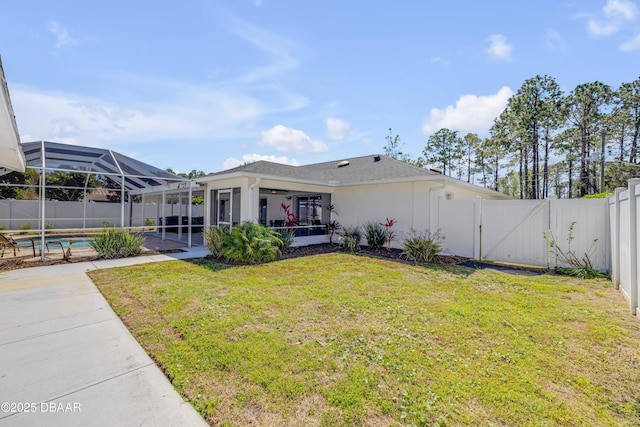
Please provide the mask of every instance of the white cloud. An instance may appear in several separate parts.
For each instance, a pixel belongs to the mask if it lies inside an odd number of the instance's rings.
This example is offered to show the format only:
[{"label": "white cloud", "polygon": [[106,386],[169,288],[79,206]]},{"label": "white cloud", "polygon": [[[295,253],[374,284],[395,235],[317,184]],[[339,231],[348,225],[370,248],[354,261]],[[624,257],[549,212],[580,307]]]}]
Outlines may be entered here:
[{"label": "white cloud", "polygon": [[66,47],[74,46],[79,44],[79,41],[70,36],[66,28],[65,28],[58,23],[54,21],[52,21],[49,26],[49,31],[53,33],[56,37],[56,43],[55,48],[60,49]]},{"label": "white cloud", "polygon": [[263,155],[255,153],[243,155],[241,160],[232,157],[225,160],[222,165],[222,169],[225,170],[233,168],[248,163],[250,163],[262,160],[295,166],[298,166],[299,162],[295,159],[290,159],[285,156]]},{"label": "white cloud", "polygon": [[604,21],[594,19],[590,19],[587,24],[587,30],[593,37],[602,37],[609,36],[621,30],[625,23],[636,19],[637,13],[637,8],[634,2],[623,0],[609,0],[603,8],[605,18]]},{"label": "white cloud", "polygon": [[430,63],[435,64],[448,65],[449,63],[449,61],[445,58],[439,56],[435,56],[430,59]]},{"label": "white cloud", "polygon": [[640,33],[633,38],[629,40],[628,40],[620,45],[619,48],[622,51],[627,51],[640,50]]},{"label": "white cloud", "polygon": [[326,118],[325,123],[327,130],[327,136],[331,139],[336,140],[340,140],[344,139],[350,128],[350,124],[347,122],[340,119],[332,118]]},{"label": "white cloud", "polygon": [[602,23],[594,20],[589,20],[587,28],[589,33],[593,36],[597,37],[606,36],[613,34],[619,30],[619,25],[609,22]]},{"label": "white cloud", "polygon": [[428,118],[423,125],[423,133],[428,135],[433,133],[442,128],[447,128],[451,130],[456,130],[462,133],[477,133],[481,135],[487,134],[495,119],[503,111],[507,104],[509,98],[513,95],[513,91],[509,87],[504,86],[495,94],[484,96],[470,95],[463,95],[456,102],[455,106],[451,105],[447,106],[444,110],[435,108],[432,109]]},{"label": "white cloud", "polygon": [[269,63],[254,68],[229,81],[222,82],[222,84],[255,83],[276,77],[299,67],[300,63],[293,51],[301,48],[298,44],[292,41],[259,27],[250,24],[237,18],[230,18],[230,32],[247,42],[259,50],[269,58]]},{"label": "white cloud", "polygon": [[499,61],[504,61],[508,62],[511,61],[511,55],[513,48],[513,46],[507,42],[507,40],[505,36],[501,34],[494,34],[489,38],[490,42],[490,46],[486,51],[492,59]]},{"label": "white cloud", "polygon": [[618,18],[625,20],[631,20],[635,19],[637,11],[636,5],[631,1],[619,0],[608,0],[607,4],[604,6],[603,10],[606,16],[613,19]]},{"label": "white cloud", "polygon": [[19,129],[25,142],[27,137],[81,145],[99,146],[175,140],[186,141],[198,141],[208,143],[240,137],[255,137],[257,131],[248,129],[247,125],[269,112],[268,108],[252,98],[237,92],[221,89],[214,89],[204,86],[193,86],[165,82],[151,85],[157,94],[167,99],[124,104],[69,93],[45,92],[19,85],[12,85],[12,101]]},{"label": "white cloud", "polygon": [[558,31],[551,29],[546,31],[546,43],[549,50],[555,51],[559,51],[564,52],[567,48],[567,43]]},{"label": "white cloud", "polygon": [[303,131],[286,127],[282,125],[277,125],[272,128],[262,132],[262,144],[271,146],[282,152],[291,152],[303,154],[310,153],[319,153],[328,151],[327,145],[321,141],[315,141]]}]

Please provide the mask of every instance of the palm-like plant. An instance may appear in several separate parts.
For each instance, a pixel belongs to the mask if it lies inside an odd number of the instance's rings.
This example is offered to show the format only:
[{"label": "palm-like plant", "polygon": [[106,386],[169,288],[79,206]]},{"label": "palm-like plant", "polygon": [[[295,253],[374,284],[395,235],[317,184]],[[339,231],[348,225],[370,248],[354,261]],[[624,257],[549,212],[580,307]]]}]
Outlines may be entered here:
[{"label": "palm-like plant", "polygon": [[208,249],[213,257],[217,258],[221,256],[221,254],[225,238],[225,237],[229,232],[228,228],[212,226],[209,229],[205,230],[205,244]]},{"label": "palm-like plant", "polygon": [[126,229],[107,228],[93,238],[89,243],[91,248],[97,252],[99,258],[110,259],[136,256],[141,253],[144,242],[144,237],[132,234]]},{"label": "palm-like plant", "polygon": [[382,225],[378,223],[374,222],[367,222],[364,226],[364,232],[365,238],[369,247],[373,249],[378,249],[382,248],[385,244],[386,240],[386,232]]},{"label": "palm-like plant", "polygon": [[281,251],[282,241],[275,232],[259,224],[251,222],[245,222],[238,227],[234,228],[225,236],[221,254],[227,261],[237,263],[247,263],[252,264],[277,260],[281,255]]}]

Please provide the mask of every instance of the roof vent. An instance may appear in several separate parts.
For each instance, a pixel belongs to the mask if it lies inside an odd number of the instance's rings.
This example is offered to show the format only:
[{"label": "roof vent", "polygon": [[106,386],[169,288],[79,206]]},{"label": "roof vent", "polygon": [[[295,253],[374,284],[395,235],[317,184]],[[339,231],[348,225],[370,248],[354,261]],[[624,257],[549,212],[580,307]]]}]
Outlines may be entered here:
[{"label": "roof vent", "polygon": [[349,165],[351,163],[347,160],[342,160],[344,161],[340,161],[337,166],[338,166],[338,168],[344,167]]},{"label": "roof vent", "polygon": [[375,155],[373,158],[374,162],[379,162],[381,159],[380,155]]},{"label": "roof vent", "polygon": [[435,168],[430,168],[430,171],[440,174],[444,173],[443,172],[442,169],[434,167]]}]

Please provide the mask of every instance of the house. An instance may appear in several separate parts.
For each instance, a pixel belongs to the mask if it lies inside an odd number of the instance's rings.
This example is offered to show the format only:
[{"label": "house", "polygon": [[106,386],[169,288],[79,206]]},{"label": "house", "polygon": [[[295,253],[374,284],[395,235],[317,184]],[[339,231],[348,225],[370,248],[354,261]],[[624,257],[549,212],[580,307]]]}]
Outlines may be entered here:
[{"label": "house", "polygon": [[117,196],[117,192],[103,188],[104,187],[100,187],[92,190],[90,194],[87,195],[86,200],[92,202],[90,201],[97,202],[109,202],[113,200],[113,198]]},{"label": "house", "polygon": [[[301,166],[293,166],[264,161],[259,161],[195,179],[205,190],[205,225],[231,226],[247,221],[259,221],[267,226],[280,227],[286,224],[287,216],[286,209],[297,218],[296,245],[321,243],[327,241],[326,225],[334,219],[344,226],[362,225],[369,221],[384,222],[387,217],[396,220],[395,233],[399,236],[406,236],[413,229],[418,231],[433,230],[438,223],[438,200],[473,200],[480,195],[484,199],[511,199],[506,195],[483,188],[382,155],[371,155],[360,157]],[[333,206],[333,213],[328,209]]]}]

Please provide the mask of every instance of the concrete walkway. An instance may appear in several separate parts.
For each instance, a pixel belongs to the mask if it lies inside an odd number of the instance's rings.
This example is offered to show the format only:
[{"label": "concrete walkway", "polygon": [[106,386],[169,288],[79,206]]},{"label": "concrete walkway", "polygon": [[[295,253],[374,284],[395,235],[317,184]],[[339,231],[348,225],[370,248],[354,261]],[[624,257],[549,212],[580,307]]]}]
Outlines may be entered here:
[{"label": "concrete walkway", "polygon": [[0,426],[200,426],[206,424],[196,411],[178,395],[164,375],[135,340],[85,273],[89,270],[202,256],[206,255],[206,249],[195,248],[185,253],[29,268],[0,273],[0,406]]}]

